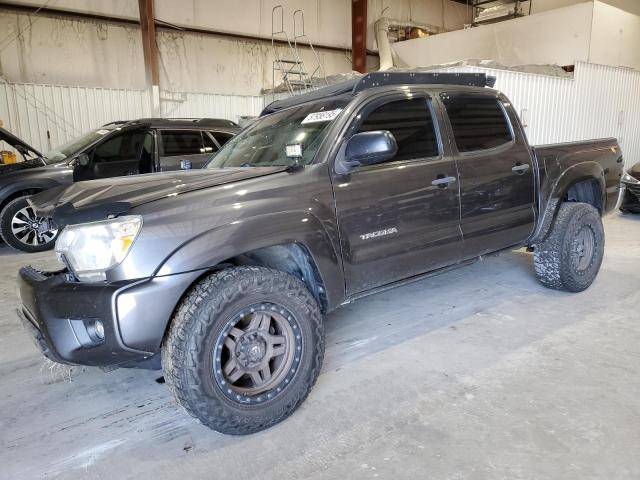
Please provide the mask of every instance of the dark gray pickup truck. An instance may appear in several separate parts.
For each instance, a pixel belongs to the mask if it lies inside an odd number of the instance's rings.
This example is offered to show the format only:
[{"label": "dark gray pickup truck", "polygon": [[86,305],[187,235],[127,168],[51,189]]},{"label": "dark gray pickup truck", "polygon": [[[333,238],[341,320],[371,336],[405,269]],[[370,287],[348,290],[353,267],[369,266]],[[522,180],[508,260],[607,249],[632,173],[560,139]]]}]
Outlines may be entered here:
[{"label": "dark gray pickup truck", "polygon": [[21,317],[46,356],[54,361],[99,366],[159,367],[160,360],[166,381],[180,405],[204,424],[222,433],[243,434],[259,431],[285,419],[304,401],[320,372],[324,349],[323,317],[341,305],[366,295],[470,262],[486,254],[525,246],[532,250],[536,275],[545,286],[574,292],[586,289],[594,280],[603,258],[604,238],[601,216],[616,208],[624,162],[615,138],[530,148],[514,108],[503,94],[488,87],[485,75],[378,73],[271,104],[257,121],[231,140],[205,170],[83,182],[32,197],[33,207],[63,228],[55,249],[66,268],[56,272],[40,272],[28,267],[20,270]]}]

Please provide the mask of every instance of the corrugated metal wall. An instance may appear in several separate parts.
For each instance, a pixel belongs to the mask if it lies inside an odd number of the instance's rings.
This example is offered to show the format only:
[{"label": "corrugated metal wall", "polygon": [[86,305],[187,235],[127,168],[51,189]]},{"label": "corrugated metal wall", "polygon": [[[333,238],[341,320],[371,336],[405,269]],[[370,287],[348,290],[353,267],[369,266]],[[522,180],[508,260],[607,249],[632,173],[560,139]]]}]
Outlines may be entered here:
[{"label": "corrugated metal wall", "polygon": [[148,92],[140,90],[129,90],[49,85],[0,83],[0,116],[5,128],[44,153],[51,148],[66,142],[93,128],[118,119],[137,118],[150,116],[150,104]]},{"label": "corrugated metal wall", "polygon": [[483,72],[497,77],[495,88],[505,93],[509,97],[526,126],[527,135],[531,144],[542,144],[613,136],[619,139],[627,166],[640,161],[640,71],[578,62],[575,66],[574,77],[569,79],[533,74],[477,67],[455,67],[438,70],[456,72]]},{"label": "corrugated metal wall", "polygon": [[[20,84],[0,83],[0,116],[5,128],[43,152],[68,141],[91,129],[112,121],[141,118],[152,116],[150,91],[30,84]],[[227,118],[236,121],[242,116],[258,115],[264,107],[264,98],[260,96],[243,96],[204,94],[177,92],[161,92],[160,108],[162,116],[186,118],[201,117]]]},{"label": "corrugated metal wall", "polygon": [[[484,72],[497,77],[496,87],[508,95],[526,125],[527,134],[532,145],[613,136],[619,138],[627,165],[640,161],[640,71],[577,62],[573,79],[477,67],[454,67],[443,70]],[[90,129],[114,120],[151,117],[150,95],[147,91],[4,83],[0,85],[0,117],[6,128],[41,150],[60,144]],[[237,121],[240,116],[259,114],[265,104],[272,101],[272,97],[222,95],[176,92],[161,92],[160,113],[168,117],[220,117]]]},{"label": "corrugated metal wall", "polygon": [[264,107],[265,99],[261,96],[242,96],[195,93],[162,92],[160,96],[161,100],[161,113],[163,117],[191,118],[208,117],[229,119],[237,122],[241,116],[258,116]]}]

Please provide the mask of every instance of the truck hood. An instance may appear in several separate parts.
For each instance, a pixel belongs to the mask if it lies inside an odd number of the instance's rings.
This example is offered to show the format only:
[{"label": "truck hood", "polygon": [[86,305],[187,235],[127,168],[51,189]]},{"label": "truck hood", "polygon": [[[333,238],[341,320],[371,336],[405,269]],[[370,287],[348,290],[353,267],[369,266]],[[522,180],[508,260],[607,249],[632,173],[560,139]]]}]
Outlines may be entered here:
[{"label": "truck hood", "polygon": [[29,201],[39,215],[51,218],[58,227],[98,220],[125,213],[133,207],[168,197],[239,181],[285,171],[287,167],[252,167],[250,168],[231,168],[148,174],[119,178],[78,182],[68,186],[57,187],[31,197]]}]

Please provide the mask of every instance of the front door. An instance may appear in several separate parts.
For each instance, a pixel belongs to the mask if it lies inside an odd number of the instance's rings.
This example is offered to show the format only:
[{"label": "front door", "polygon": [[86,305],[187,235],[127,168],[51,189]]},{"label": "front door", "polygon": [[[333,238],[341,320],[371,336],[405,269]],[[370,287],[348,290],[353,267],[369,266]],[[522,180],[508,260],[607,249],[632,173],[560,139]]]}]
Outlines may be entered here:
[{"label": "front door", "polygon": [[454,262],[461,253],[461,235],[459,227],[459,201],[456,163],[450,156],[443,153],[436,123],[436,114],[427,95],[408,91],[407,94],[392,94],[369,104],[356,117],[348,135],[366,131],[389,130],[399,146],[396,157],[385,163],[357,168],[346,175],[335,175],[333,181],[347,292],[351,295],[429,271]]},{"label": "front door", "polygon": [[150,154],[147,150],[152,143],[148,140],[150,134],[143,129],[131,129],[110,136],[87,153],[90,162],[84,166],[78,163],[74,164],[74,181],[97,179],[139,174],[151,172],[151,163],[143,160]]},{"label": "front door", "polygon": [[504,99],[493,92],[481,93],[456,93],[441,94],[449,124],[452,140],[452,145],[460,177],[461,217],[460,223],[464,239],[464,257],[469,258],[492,252],[522,243],[531,234],[535,224],[535,179],[530,150],[514,112]]}]

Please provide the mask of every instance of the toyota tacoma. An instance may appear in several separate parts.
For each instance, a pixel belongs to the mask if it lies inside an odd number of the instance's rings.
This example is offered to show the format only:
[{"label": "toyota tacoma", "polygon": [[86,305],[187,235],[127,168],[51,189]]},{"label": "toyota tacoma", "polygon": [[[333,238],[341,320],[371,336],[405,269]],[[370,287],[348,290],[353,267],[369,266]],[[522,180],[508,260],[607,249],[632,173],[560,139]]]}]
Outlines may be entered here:
[{"label": "toyota tacoma", "polygon": [[604,235],[601,217],[617,207],[624,161],[615,138],[531,147],[512,104],[502,93],[487,87],[492,79],[481,74],[378,73],[269,104],[257,121],[229,141],[205,170],[82,182],[41,193],[31,200],[34,210],[63,229],[55,248],[65,268],[47,273],[27,267],[20,270],[21,319],[46,356],[58,362],[109,367],[161,367],[167,384],[179,404],[207,427],[229,434],[247,434],[267,428],[288,417],[306,399],[321,369],[324,351],[323,316],[345,303],[504,250],[529,247],[538,279],[547,287],[572,292],[584,291],[594,280],[603,259]]}]

